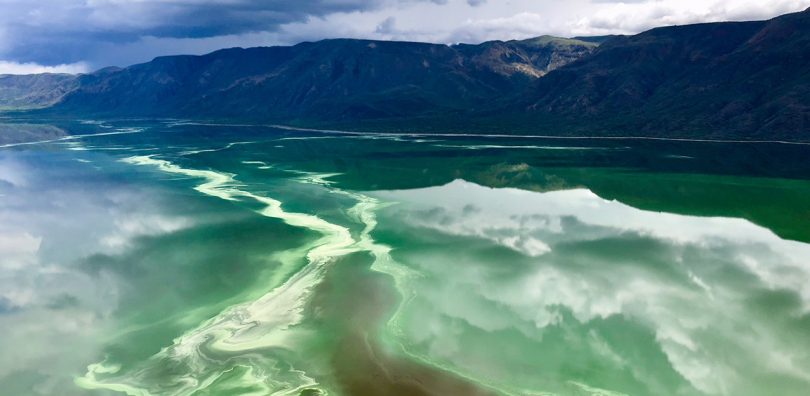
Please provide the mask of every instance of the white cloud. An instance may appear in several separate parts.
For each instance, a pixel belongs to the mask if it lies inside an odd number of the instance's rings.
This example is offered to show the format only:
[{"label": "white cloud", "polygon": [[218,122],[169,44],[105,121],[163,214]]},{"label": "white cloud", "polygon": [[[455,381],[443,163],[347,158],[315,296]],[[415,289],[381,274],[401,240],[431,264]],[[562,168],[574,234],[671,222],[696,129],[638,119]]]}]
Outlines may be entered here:
[{"label": "white cloud", "polygon": [[767,2],[747,0],[682,0],[678,1],[659,0],[635,3],[619,3],[602,5],[598,11],[588,16],[569,22],[568,29],[572,35],[583,34],[634,34],[657,26],[679,25],[708,22],[757,20],[769,19],[782,14],[800,11],[810,7],[810,0],[772,0]]},{"label": "white cloud", "polygon": [[75,74],[88,72],[91,68],[84,62],[80,62],[68,64],[64,64],[49,66],[42,65],[35,63],[21,63],[9,61],[4,61],[0,60],[0,75],[5,74],[16,74],[20,75],[27,74],[52,73],[62,73]]},{"label": "white cloud", "polygon": [[550,22],[538,13],[523,12],[512,16],[489,19],[469,20],[449,34],[448,41],[455,42],[476,42],[492,40],[522,39],[545,34],[560,35],[565,35],[564,31],[556,28],[552,28]]},{"label": "white cloud", "polygon": [[[209,2],[192,0],[92,1],[80,6],[66,0],[50,0],[34,3],[21,0],[0,0],[2,8],[19,11],[0,14],[0,60],[0,69],[14,69],[13,74],[44,71],[39,65],[20,62],[34,62],[44,65],[67,63],[48,71],[86,71],[87,67],[73,62],[84,60],[92,69],[112,65],[123,66],[148,61],[155,56],[173,54],[201,54],[225,47],[244,47],[294,44],[298,42],[340,37],[449,43],[462,42],[472,43],[496,39],[516,39],[548,34],[563,36],[616,34],[634,34],[656,26],[732,20],[768,19],[784,13],[800,11],[810,7],[810,0],[565,0],[519,0],[497,1],[470,0],[347,0],[342,2],[314,0],[292,4],[269,3],[252,6],[245,2]],[[236,12],[247,8],[252,12]],[[387,20],[395,23],[381,24]]]},{"label": "white cloud", "polygon": [[[787,13],[800,11],[810,7],[810,0],[774,0],[766,2],[749,0],[655,0],[641,1],[573,0],[562,2],[547,0],[521,0],[476,2],[472,8],[467,0],[450,0],[444,4],[422,2],[347,13],[335,13],[319,18],[284,25],[272,36],[279,44],[330,37],[344,37],[453,43],[460,42],[474,43],[489,40],[519,39],[548,34],[568,37],[581,35],[634,34],[658,26],[724,21],[763,20]],[[380,29],[381,21],[397,21]],[[428,19],[425,15],[435,16]]]}]

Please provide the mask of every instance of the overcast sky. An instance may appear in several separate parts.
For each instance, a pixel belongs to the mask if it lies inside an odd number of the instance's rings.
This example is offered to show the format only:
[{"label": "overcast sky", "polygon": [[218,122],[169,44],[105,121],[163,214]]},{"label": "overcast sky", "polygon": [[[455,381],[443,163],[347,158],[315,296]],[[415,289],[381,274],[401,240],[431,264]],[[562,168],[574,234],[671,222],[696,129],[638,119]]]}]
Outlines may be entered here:
[{"label": "overcast sky", "polygon": [[446,43],[464,42],[473,43],[494,39],[524,38],[545,34],[564,36],[636,33],[657,26],[712,21],[765,19],[810,7],[810,0],[420,0],[0,0],[0,73],[85,72],[111,65],[124,66],[150,60],[155,56],[171,54],[201,54],[225,47],[293,44],[297,42],[339,37],[407,40]]}]

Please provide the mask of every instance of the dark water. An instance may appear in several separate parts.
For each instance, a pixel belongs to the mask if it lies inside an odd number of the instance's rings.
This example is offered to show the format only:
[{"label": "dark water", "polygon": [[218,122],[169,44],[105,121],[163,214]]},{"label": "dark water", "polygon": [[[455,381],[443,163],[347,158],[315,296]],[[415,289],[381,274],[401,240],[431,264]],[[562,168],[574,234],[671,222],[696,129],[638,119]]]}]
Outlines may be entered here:
[{"label": "dark water", "polygon": [[0,394],[20,395],[645,395],[804,395],[810,381],[810,146],[766,143],[355,134],[258,127],[130,120],[111,122],[59,122],[54,126],[5,124],[0,165]]}]

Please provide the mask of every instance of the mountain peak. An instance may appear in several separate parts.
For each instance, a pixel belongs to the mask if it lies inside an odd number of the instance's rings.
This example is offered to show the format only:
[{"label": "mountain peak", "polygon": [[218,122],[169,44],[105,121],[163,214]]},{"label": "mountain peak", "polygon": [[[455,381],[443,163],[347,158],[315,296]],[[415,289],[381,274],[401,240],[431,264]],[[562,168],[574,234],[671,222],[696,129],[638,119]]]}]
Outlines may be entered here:
[{"label": "mountain peak", "polygon": [[577,46],[594,47],[598,45],[597,43],[581,40],[574,38],[566,38],[548,35],[544,35],[536,37],[522,40],[512,40],[508,42],[519,43],[523,45],[540,46]]}]

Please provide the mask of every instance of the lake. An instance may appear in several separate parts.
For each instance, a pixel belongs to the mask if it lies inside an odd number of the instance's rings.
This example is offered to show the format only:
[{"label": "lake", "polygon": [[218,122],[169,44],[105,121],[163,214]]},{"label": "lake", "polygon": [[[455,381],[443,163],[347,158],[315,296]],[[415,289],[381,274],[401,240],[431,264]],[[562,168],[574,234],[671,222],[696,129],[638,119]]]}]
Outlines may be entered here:
[{"label": "lake", "polygon": [[656,395],[805,395],[810,379],[810,144],[538,137],[352,133],[243,125],[205,124],[179,120],[57,121],[47,125],[6,120],[0,145],[0,388],[2,395]]}]

